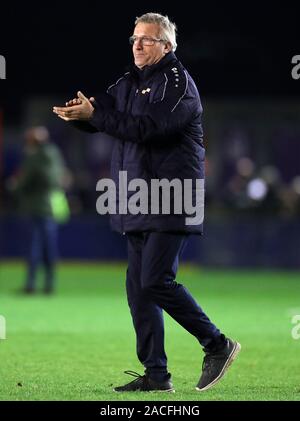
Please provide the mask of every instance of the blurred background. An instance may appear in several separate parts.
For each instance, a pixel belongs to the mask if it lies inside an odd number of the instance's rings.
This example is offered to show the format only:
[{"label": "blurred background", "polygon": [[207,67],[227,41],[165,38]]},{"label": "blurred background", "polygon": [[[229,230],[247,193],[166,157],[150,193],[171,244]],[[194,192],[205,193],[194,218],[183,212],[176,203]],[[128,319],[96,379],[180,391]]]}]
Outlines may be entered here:
[{"label": "blurred background", "polygon": [[[299,27],[296,22],[295,6],[273,4],[271,8],[249,3],[239,6],[214,2],[202,5],[196,14],[191,2],[183,5],[152,3],[150,9],[167,15],[178,24],[178,49],[176,53],[196,81],[204,107],[205,144],[207,152],[206,211],[205,234],[203,238],[193,238],[183,258],[203,265],[224,266],[252,266],[296,268],[300,266],[300,160],[300,81],[292,78],[292,57],[299,53]],[[18,258],[23,256],[26,225],[18,209],[15,197],[9,189],[9,180],[17,175],[22,165],[24,146],[24,129],[34,125],[47,126],[52,140],[62,152],[68,171],[67,195],[71,211],[71,220],[60,227],[59,246],[61,258],[74,259],[120,260],[127,258],[124,239],[110,231],[107,217],[96,215],[95,205],[97,197],[95,189],[97,179],[109,176],[110,156],[114,140],[102,134],[86,135],[70,127],[52,114],[52,106],[62,104],[80,89],[88,95],[94,95],[104,90],[124,72],[132,57],[127,37],[132,33],[134,18],[149,9],[137,2],[123,5],[116,11],[114,7],[87,1],[84,8],[75,4],[71,7],[54,2],[35,5],[28,3],[16,6],[11,2],[3,7],[5,18],[1,26],[1,55],[5,56],[7,65],[7,80],[0,80],[0,144],[1,168],[0,205],[1,259]]]}]

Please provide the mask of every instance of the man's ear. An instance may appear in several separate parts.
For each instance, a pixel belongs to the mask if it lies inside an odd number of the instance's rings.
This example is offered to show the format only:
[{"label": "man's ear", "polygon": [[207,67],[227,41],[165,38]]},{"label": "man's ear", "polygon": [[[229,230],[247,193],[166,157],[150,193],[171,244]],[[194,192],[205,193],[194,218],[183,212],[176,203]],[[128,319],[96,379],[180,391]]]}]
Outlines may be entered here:
[{"label": "man's ear", "polygon": [[164,44],[164,53],[166,54],[172,50],[172,47],[170,42],[168,42]]}]

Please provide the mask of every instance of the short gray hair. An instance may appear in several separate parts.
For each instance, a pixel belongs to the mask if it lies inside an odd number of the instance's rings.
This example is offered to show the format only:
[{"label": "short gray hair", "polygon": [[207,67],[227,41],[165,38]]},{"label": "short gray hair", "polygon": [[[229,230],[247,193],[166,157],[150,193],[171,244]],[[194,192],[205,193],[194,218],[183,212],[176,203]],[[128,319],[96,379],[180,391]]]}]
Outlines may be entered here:
[{"label": "short gray hair", "polygon": [[175,51],[177,47],[176,37],[176,33],[177,29],[176,24],[169,20],[168,16],[164,16],[158,13],[146,13],[139,17],[136,17],[135,24],[136,25],[139,23],[153,23],[159,25],[160,29],[160,37],[165,41],[170,43],[172,47],[172,51]]}]

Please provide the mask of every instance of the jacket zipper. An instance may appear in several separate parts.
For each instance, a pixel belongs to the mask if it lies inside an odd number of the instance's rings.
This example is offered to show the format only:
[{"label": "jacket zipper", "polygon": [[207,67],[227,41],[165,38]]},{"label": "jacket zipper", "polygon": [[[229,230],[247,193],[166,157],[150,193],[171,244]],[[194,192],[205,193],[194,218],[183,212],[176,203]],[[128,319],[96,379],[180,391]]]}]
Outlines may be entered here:
[{"label": "jacket zipper", "polygon": [[[123,171],[124,165],[124,153],[125,141],[122,141],[122,158],[121,171]],[[120,214],[121,222],[121,227],[122,235],[124,235],[126,234],[124,230],[124,223],[123,214]],[[138,94],[140,89],[136,88],[134,96],[134,99]],[[130,104],[130,109],[132,109],[132,107],[133,97]],[[129,108],[128,106],[127,109]]]}]

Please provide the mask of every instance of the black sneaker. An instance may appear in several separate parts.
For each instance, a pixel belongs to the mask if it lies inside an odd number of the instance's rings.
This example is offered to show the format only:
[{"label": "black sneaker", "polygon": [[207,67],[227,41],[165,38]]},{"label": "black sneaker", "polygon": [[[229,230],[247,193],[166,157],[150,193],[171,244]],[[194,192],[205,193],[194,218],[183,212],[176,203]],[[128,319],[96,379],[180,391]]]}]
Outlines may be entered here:
[{"label": "black sneaker", "polygon": [[142,376],[137,373],[133,371],[126,371],[124,373],[132,376],[137,378],[129,383],[123,386],[115,387],[113,390],[116,392],[127,392],[142,391],[149,392],[153,391],[164,392],[175,392],[172,384],[170,380],[171,376],[169,373],[168,379],[163,382],[157,382],[153,380],[148,376],[146,374]]},{"label": "black sneaker", "polygon": [[217,384],[219,380],[223,377],[226,371],[230,365],[237,356],[241,349],[241,345],[237,342],[230,340],[232,339],[227,338],[226,340],[227,342],[223,350],[214,353],[206,352],[203,362],[202,370],[202,374],[200,379],[196,387],[196,390],[201,391],[207,390]]},{"label": "black sneaker", "polygon": [[47,287],[49,286],[45,287],[44,286],[43,293],[46,295],[50,295],[54,293],[54,291],[53,287]]},{"label": "black sneaker", "polygon": [[27,294],[35,294],[36,292],[35,288],[33,287],[24,287],[24,290],[23,288],[22,293]]}]

